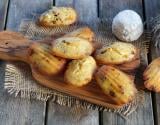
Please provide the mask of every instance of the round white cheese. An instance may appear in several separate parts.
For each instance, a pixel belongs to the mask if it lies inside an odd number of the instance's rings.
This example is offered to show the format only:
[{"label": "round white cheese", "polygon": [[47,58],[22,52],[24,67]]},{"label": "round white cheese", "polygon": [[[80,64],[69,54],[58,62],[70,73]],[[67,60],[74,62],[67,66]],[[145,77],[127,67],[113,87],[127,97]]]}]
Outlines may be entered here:
[{"label": "round white cheese", "polygon": [[120,12],[114,17],[112,24],[112,31],[115,36],[119,39],[123,41],[129,42],[137,40],[142,34],[143,32],[143,23],[141,18],[135,11],[131,10],[124,10]]}]

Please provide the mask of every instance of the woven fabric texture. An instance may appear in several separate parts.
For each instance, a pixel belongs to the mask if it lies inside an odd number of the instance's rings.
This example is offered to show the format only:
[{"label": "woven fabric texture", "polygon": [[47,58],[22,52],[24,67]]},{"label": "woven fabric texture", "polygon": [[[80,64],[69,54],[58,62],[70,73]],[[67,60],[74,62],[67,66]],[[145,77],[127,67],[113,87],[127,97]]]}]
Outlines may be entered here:
[{"label": "woven fabric texture", "polygon": [[[44,87],[38,84],[33,78],[31,73],[30,68],[27,64],[23,63],[16,62],[12,63],[10,62],[6,64],[5,75],[5,88],[10,94],[14,94],[15,96],[19,96],[23,98],[32,98],[44,101],[46,101],[50,98],[53,103],[55,103],[66,106],[73,107],[80,107],[82,108],[95,110],[113,112],[118,113],[123,116],[127,116],[137,109],[137,106],[141,104],[140,103],[142,100],[144,93],[143,91],[139,91],[135,100],[130,103],[119,109],[112,109],[87,102],[63,93]],[[56,33],[66,33],[83,26],[88,26],[93,29],[96,35],[95,40],[103,44],[109,44],[118,40],[113,36],[111,32],[111,28],[109,23],[107,23],[107,20],[98,20],[97,18],[97,20],[89,24],[88,24],[84,22],[83,23],[79,22],[71,26],[58,27],[52,28],[53,29],[49,28],[40,27],[36,25],[35,21],[31,20],[23,20],[20,26],[19,31],[24,34],[24,35],[30,39],[35,40],[41,40],[51,36],[52,35]],[[142,37],[137,41],[133,42],[134,45],[141,49],[141,65],[146,66],[147,64],[147,55],[150,37],[148,33],[144,33]]]}]

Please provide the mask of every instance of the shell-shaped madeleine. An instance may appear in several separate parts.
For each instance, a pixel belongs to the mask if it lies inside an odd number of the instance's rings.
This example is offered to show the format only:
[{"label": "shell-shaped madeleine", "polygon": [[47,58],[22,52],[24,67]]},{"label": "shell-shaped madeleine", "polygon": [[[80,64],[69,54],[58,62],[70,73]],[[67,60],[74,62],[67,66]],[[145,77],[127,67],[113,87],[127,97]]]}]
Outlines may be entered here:
[{"label": "shell-shaped madeleine", "polygon": [[86,57],[82,59],[76,60],[72,60],[69,64],[65,73],[65,81],[67,81],[67,83],[72,84],[72,85],[80,87],[81,86],[88,84],[92,79],[93,74],[96,69],[96,63],[93,57],[89,56],[87,57]]},{"label": "shell-shaped madeleine", "polygon": [[58,26],[67,25],[73,24],[77,19],[77,14],[75,10],[73,8],[69,7],[52,7],[51,9],[43,13],[39,18],[39,24],[43,26],[50,27]]},{"label": "shell-shaped madeleine", "polygon": [[152,91],[159,92],[160,92],[160,57],[152,61],[146,69],[143,74],[143,77],[145,81],[144,84],[147,89]]},{"label": "shell-shaped madeleine", "polygon": [[91,42],[93,41],[94,33],[90,28],[86,27],[81,27],[83,28],[79,28],[71,32],[66,34],[65,37],[77,37],[85,39]]},{"label": "shell-shaped madeleine", "polygon": [[66,61],[66,60],[52,55],[50,48],[50,46],[46,44],[34,43],[35,44],[31,45],[29,54],[28,55],[29,63],[30,61],[31,65],[43,74],[46,75],[50,75],[48,76],[57,74],[64,68]]},{"label": "shell-shaped madeleine", "polygon": [[92,43],[87,40],[81,38],[75,37],[64,37],[57,39],[54,41],[53,41],[52,47],[52,51],[54,55],[64,58],[71,59],[80,59],[85,57],[91,55],[94,49],[93,50],[93,46]]},{"label": "shell-shaped madeleine", "polygon": [[137,60],[134,60],[130,62],[125,63],[118,65],[115,66],[122,71],[127,72],[131,72],[137,69],[140,65],[140,59],[135,59]]},{"label": "shell-shaped madeleine", "polygon": [[133,82],[128,75],[117,69],[111,66],[107,66],[103,65],[105,66],[100,67],[95,75],[96,80],[99,86],[102,88],[103,92],[115,102],[115,104],[120,105],[122,105],[130,102],[135,96],[137,90],[136,89]]},{"label": "shell-shaped madeleine", "polygon": [[137,51],[138,52],[135,46],[129,43],[117,42],[115,42],[113,43],[112,44],[107,46],[103,46],[102,48],[97,50],[95,54],[95,58],[97,61],[98,62],[102,64],[121,64],[132,61],[133,59],[134,61],[137,55]]}]

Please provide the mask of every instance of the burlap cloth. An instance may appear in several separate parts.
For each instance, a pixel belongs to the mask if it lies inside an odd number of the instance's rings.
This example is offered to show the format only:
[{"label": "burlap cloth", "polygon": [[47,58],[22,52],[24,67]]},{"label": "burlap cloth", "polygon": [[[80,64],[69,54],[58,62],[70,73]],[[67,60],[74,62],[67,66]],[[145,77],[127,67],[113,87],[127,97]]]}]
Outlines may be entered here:
[{"label": "burlap cloth", "polygon": [[[44,101],[46,101],[49,99],[54,103],[55,103],[66,106],[73,107],[77,107],[96,110],[103,111],[113,112],[118,113],[123,116],[127,116],[137,109],[137,107],[142,99],[143,95],[143,91],[140,91],[134,101],[130,103],[119,109],[112,109],[87,102],[60,92],[42,86],[37,83],[32,77],[30,69],[28,65],[24,63],[12,62],[11,64],[10,62],[6,64],[5,75],[5,88],[10,94],[14,94],[15,96],[19,96],[23,98],[29,98],[36,99]],[[111,24],[109,24],[107,20],[100,20],[96,19],[98,20],[90,22],[89,24],[84,22],[82,23],[78,22],[78,23],[68,27],[68,26],[63,27],[49,28],[45,28],[37,26],[33,20],[23,20],[21,23],[19,30],[23,34],[30,39],[38,40],[39,39],[45,39],[45,38],[50,36],[55,33],[65,32],[69,32],[79,27],[86,26],[88,26],[93,29],[96,35],[95,40],[102,43],[108,44],[114,41],[117,41],[115,37],[112,35],[111,30]],[[148,49],[149,39],[148,35],[145,33],[139,40],[134,42],[135,45],[141,49],[141,63],[143,66],[147,65],[147,53]]]}]

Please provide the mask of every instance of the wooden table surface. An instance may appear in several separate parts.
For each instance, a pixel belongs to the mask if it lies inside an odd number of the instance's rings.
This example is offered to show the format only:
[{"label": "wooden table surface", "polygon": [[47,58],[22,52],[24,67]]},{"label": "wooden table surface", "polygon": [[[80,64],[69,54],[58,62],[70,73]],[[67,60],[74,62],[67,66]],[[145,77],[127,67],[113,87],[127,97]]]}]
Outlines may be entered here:
[{"label": "wooden table surface", "polygon": [[[139,107],[138,110],[130,115],[127,120],[124,119],[118,115],[113,113],[93,111],[83,110],[75,110],[72,108],[64,107],[54,104],[49,101],[45,102],[34,100],[15,98],[7,94],[3,88],[5,62],[0,61],[0,119],[0,125],[99,125],[160,125],[160,95],[158,94],[147,92],[145,94],[145,98],[143,106]],[[112,19],[119,11],[126,9],[132,9],[139,13],[145,22],[153,17],[157,16],[160,12],[160,0],[54,0],[0,0],[0,30],[12,30],[17,31],[20,23],[22,19],[31,19],[35,13],[42,13],[53,5],[60,6],[74,6],[79,14],[79,19],[84,21],[92,21],[98,17],[103,18],[107,17]],[[160,50],[159,50],[151,45],[151,50],[148,56],[150,61],[160,55]],[[148,24],[146,28],[151,29]]]}]

